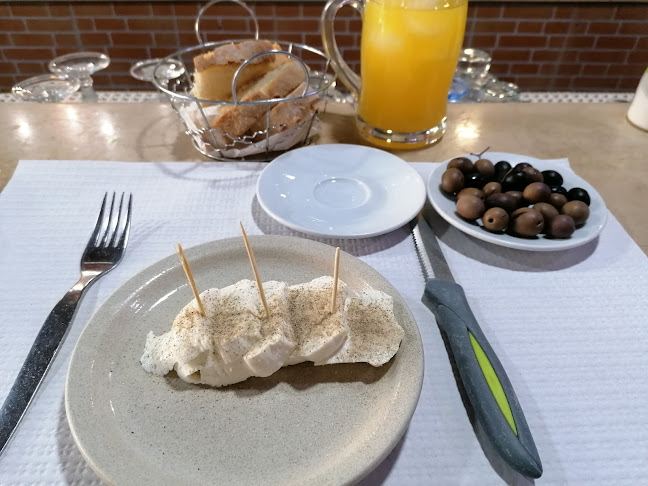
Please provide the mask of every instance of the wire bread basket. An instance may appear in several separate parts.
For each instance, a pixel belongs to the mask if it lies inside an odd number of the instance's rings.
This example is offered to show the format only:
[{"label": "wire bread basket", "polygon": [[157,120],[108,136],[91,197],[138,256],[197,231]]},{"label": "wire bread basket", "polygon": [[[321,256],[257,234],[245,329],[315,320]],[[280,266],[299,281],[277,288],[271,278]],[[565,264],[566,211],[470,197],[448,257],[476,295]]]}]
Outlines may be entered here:
[{"label": "wire bread basket", "polygon": [[[201,8],[195,23],[195,32],[200,44],[177,51],[162,59],[155,70],[153,82],[160,91],[164,93],[184,124],[186,133],[191,136],[195,148],[207,157],[218,160],[242,160],[264,162],[271,160],[284,151],[311,143],[318,130],[318,113],[325,109],[326,101],[325,93],[335,85],[335,76],[329,59],[322,51],[304,44],[259,38],[258,22],[252,10],[244,3],[238,0],[213,0]],[[208,8],[223,1],[230,1],[243,7],[252,18],[255,28],[254,38],[245,39],[272,43],[272,48],[249,57],[237,68],[231,81],[231,98],[224,100],[205,99],[196,97],[194,59],[222,46],[242,43],[246,40],[231,40],[215,42],[207,42],[200,29],[201,18]],[[297,63],[303,72],[303,79],[298,92],[279,98],[242,100],[241,95],[246,87],[238,82],[241,74],[252,65],[261,61],[266,56],[284,56]],[[227,129],[215,122],[224,112],[243,113],[256,118],[254,124],[243,133]],[[308,110],[301,109],[299,117],[294,116],[289,123],[279,123],[273,115],[279,111],[286,112],[296,106],[309,106]],[[179,66],[177,78],[169,79],[165,66],[174,62]]]}]

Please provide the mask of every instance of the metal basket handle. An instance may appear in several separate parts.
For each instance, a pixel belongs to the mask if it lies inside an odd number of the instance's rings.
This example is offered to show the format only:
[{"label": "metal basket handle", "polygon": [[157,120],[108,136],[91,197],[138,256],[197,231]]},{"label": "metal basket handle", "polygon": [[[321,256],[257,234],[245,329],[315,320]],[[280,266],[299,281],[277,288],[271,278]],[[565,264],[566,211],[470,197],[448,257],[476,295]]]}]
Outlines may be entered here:
[{"label": "metal basket handle", "polygon": [[202,44],[207,42],[207,38],[202,36],[200,30],[200,22],[202,17],[206,11],[208,9],[215,4],[227,2],[234,3],[240,6],[246,10],[252,19],[254,23],[255,29],[255,35],[254,37],[257,41],[259,38],[259,27],[258,22],[256,16],[250,7],[244,2],[240,0],[212,0],[201,8],[198,14],[194,25],[194,29],[199,43]]},{"label": "metal basket handle", "polygon": [[[232,82],[232,92],[233,100],[236,104],[240,102],[237,95],[237,84],[238,78],[243,69],[255,59],[259,57],[271,54],[281,54],[292,58],[297,61],[304,72],[306,84],[305,83],[304,93],[300,96],[303,97],[308,93],[310,82],[310,76],[306,64],[297,56],[291,52],[275,49],[265,51],[252,56],[241,64],[237,69],[234,74]],[[289,98],[276,98],[278,99],[264,100],[270,102],[275,102],[284,101]]]}]

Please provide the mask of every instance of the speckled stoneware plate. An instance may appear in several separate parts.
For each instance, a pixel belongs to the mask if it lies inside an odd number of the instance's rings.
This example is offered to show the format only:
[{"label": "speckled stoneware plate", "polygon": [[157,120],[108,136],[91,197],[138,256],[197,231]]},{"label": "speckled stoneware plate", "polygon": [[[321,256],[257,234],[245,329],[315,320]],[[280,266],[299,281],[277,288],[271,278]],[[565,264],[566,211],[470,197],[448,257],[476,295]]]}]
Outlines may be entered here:
[{"label": "speckled stoneware plate", "polygon": [[[192,485],[211,484],[238,485],[295,485],[346,484],[356,482],[379,464],[399,441],[409,423],[419,398],[423,377],[423,349],[417,325],[405,303],[393,287],[376,271],[350,254],[341,253],[340,278],[357,291],[369,286],[393,295],[396,318],[406,332],[399,351],[389,363],[377,369],[367,364],[320,366],[304,364],[283,368],[269,378],[253,378],[230,387],[217,388],[189,385],[175,377],[159,377],[145,373],[139,363],[148,331],[160,334],[170,329],[173,318],[193,296],[175,254],[149,267],[128,281],[103,304],[84,329],[73,353],[66,385],[66,410],[73,436],[84,457],[101,478],[112,484]],[[311,240],[280,236],[251,236],[251,241],[263,280],[283,280],[292,285],[331,273],[334,248]],[[203,244],[186,251],[199,288],[225,287],[241,279],[251,278],[251,270],[241,238],[233,238]]]},{"label": "speckled stoneware plate", "polygon": [[[537,159],[524,155],[500,152],[485,152],[482,157],[491,160],[494,164],[501,160],[506,160],[513,166],[521,162],[527,162],[540,171],[549,170],[557,170],[563,177],[564,181],[563,186],[568,190],[575,187],[579,187],[588,191],[591,200],[590,209],[590,216],[583,226],[576,229],[572,236],[566,239],[552,239],[543,234],[533,238],[523,238],[504,233],[491,233],[483,228],[480,219],[473,223],[460,217],[455,211],[455,199],[446,195],[440,188],[442,175],[451,159],[446,160],[429,175],[427,183],[428,200],[436,210],[446,221],[460,230],[476,238],[497,245],[521,250],[534,251],[553,251],[564,250],[580,246],[596,238],[602,232],[607,220],[607,209],[603,200],[597,191],[583,179],[576,174],[565,164]],[[458,156],[465,156],[474,161],[479,158],[466,153]]]}]

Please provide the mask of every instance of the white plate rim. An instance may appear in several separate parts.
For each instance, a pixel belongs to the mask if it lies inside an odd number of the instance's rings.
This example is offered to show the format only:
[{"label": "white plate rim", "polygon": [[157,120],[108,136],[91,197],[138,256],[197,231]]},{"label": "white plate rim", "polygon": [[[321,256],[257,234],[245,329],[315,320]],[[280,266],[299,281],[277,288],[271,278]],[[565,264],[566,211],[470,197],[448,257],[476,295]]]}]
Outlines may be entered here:
[{"label": "white plate rim", "polygon": [[428,196],[428,200],[440,216],[450,224],[461,231],[480,240],[500,246],[519,250],[544,252],[566,250],[581,246],[595,239],[602,231],[607,221],[608,213],[606,206],[602,198],[595,188],[572,170],[570,166],[558,164],[551,160],[545,160],[521,154],[488,151],[481,156],[490,160],[495,163],[500,160],[507,160],[513,165],[520,162],[527,161],[540,170],[554,169],[561,172],[565,180],[578,181],[568,184],[572,187],[581,187],[587,190],[591,199],[590,208],[594,207],[596,212],[592,211],[589,219],[596,221],[592,216],[596,216],[597,221],[584,233],[580,233],[586,228],[579,228],[570,239],[547,239],[531,240],[514,237],[510,235],[490,233],[463,220],[453,211],[448,210],[446,201],[450,201],[439,189],[441,177],[449,161],[456,157],[468,157],[473,161],[478,158],[470,154],[462,154],[445,160],[428,175],[426,185]]},{"label": "white plate rim", "polygon": [[[363,463],[336,469],[337,477],[330,477],[320,483],[327,484],[332,480],[337,483],[355,482],[361,479],[378,465],[396,445],[407,428],[418,402],[423,382],[423,346],[416,322],[403,299],[389,282],[371,267],[360,260],[342,251],[341,264],[358,272],[366,283],[381,283],[373,286],[387,292],[394,297],[395,306],[406,320],[401,323],[410,339],[406,346],[402,346],[396,358],[401,359],[407,375],[405,382],[407,386],[401,391],[399,400],[393,400],[400,414],[388,423],[391,429],[389,434],[378,434],[373,440],[369,456],[360,458]],[[79,398],[88,388],[79,387],[79,383],[89,383],[88,377],[77,372],[80,368],[87,373],[89,345],[98,337],[98,332],[105,327],[104,314],[124,305],[124,296],[141,290],[143,285],[166,274],[170,269],[178,266],[177,257],[169,256],[139,272],[113,293],[94,315],[84,329],[75,347],[69,367],[65,391],[65,404],[68,421],[74,440],[85,459],[102,479],[112,484],[128,484],[130,476],[122,470],[117,471],[95,459],[92,447],[102,447],[102,443],[89,443],[89,436],[94,439],[97,424],[93,420],[90,427],[83,428],[83,421],[87,422],[88,418],[79,413]],[[310,240],[287,236],[249,236],[252,247],[259,247],[262,241],[280,248],[310,248],[312,252],[335,251],[328,245]],[[237,241],[242,245],[239,238],[229,238],[202,244],[185,250],[189,259],[198,254],[214,252],[217,245]],[[151,484],[167,484],[163,477],[152,478]],[[310,484],[320,484],[319,480]],[[92,360],[91,367],[97,364]]]},{"label": "white plate rim", "polygon": [[[376,148],[350,144],[321,144],[298,148],[281,155],[269,163],[261,173],[257,181],[256,190],[257,200],[264,211],[274,219],[288,228],[310,235],[342,239],[365,238],[382,235],[395,230],[410,222],[420,211],[425,203],[427,192],[425,182],[418,172],[406,161],[393,154]],[[342,150],[346,150],[350,147],[370,151],[392,161],[401,167],[414,177],[416,185],[408,195],[412,199],[411,208],[396,223],[379,225],[372,231],[339,233],[341,232],[321,232],[296,223],[276,212],[261,195],[262,187],[268,174],[273,171],[288,157],[294,157],[295,153],[304,153],[305,158],[310,150],[321,150],[322,147],[338,147]]]}]

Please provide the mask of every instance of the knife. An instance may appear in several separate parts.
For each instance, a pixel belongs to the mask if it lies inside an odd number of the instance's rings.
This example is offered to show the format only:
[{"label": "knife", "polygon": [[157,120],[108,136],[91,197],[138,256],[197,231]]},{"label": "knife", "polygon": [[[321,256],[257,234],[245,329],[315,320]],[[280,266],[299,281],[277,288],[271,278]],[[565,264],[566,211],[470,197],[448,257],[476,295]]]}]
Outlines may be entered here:
[{"label": "knife", "polygon": [[[511,383],[495,353],[480,328],[471,310],[462,287],[456,283],[434,233],[423,216],[419,215],[412,228],[415,246],[418,254],[426,283],[422,302],[434,313],[438,325],[448,338],[450,350],[456,362],[460,378],[475,414],[495,449],[509,466],[527,477],[538,478],[542,475],[542,464],[524,415]],[[420,251],[426,251],[436,278],[430,278]]]}]

